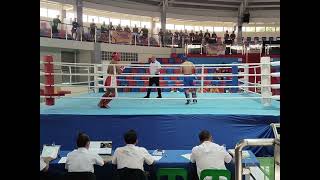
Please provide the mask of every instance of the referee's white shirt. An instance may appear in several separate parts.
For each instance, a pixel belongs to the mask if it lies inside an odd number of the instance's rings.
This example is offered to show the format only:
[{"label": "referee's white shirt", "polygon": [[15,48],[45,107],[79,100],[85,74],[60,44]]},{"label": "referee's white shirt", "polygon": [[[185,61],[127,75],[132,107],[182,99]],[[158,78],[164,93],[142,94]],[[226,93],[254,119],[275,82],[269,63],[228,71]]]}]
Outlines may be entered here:
[{"label": "referee's white shirt", "polygon": [[140,169],[144,171],[143,167],[144,163],[151,165],[154,161],[154,159],[148,152],[145,148],[136,146],[132,144],[127,144],[126,146],[117,148],[114,153],[112,161],[112,164],[116,164],[117,165],[117,169],[121,169],[127,167],[127,168],[136,169]]},{"label": "referee's white shirt", "polygon": [[[157,69],[158,70],[161,69],[161,65],[156,59],[155,62],[151,62],[150,65],[149,69],[150,71],[150,75],[156,75]],[[160,73],[160,70],[159,73],[157,73],[157,74],[161,74]]]},{"label": "referee's white shirt", "polygon": [[196,163],[198,175],[200,179],[200,174],[202,170],[207,169],[226,169],[225,164],[226,163],[224,162],[229,163],[232,159],[231,155],[228,153],[224,147],[214,143],[210,141],[204,141],[202,144],[193,148],[192,151],[190,159],[192,163]]},{"label": "referee's white shirt", "polygon": [[89,153],[88,149],[84,148],[79,148],[75,150],[69,153],[68,153],[66,162],[65,167],[67,170],[68,168],[68,172],[90,172],[94,173],[94,165],[96,164],[102,166],[104,165],[104,161],[103,160],[99,155],[95,154]]}]

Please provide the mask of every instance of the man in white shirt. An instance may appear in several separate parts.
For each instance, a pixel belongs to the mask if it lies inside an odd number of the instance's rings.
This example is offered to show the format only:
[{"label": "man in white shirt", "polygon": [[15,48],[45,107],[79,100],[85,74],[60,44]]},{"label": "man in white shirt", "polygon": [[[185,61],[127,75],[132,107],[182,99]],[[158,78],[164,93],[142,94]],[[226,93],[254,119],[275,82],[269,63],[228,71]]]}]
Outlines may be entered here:
[{"label": "man in white shirt", "polygon": [[190,158],[192,163],[196,163],[197,169],[197,173],[200,179],[200,177],[201,171],[207,169],[226,169],[225,164],[225,162],[229,164],[232,159],[231,155],[226,151],[225,147],[219,145],[212,142],[212,138],[211,133],[206,130],[204,130],[200,132],[199,137],[201,144],[197,146],[196,146],[192,149],[192,153]]},{"label": "man in white shirt", "polygon": [[[152,56],[151,59],[150,68],[149,66],[150,74],[151,75],[158,75],[160,74],[161,64],[156,60],[155,56]],[[152,86],[154,84],[159,87],[159,77],[151,77],[153,76],[149,77],[149,86]],[[143,98],[149,98],[150,96],[151,88],[148,88],[147,93],[147,95]],[[159,88],[157,88],[158,93],[158,97],[156,98],[162,98],[161,91],[161,89]]]},{"label": "man in white shirt", "polygon": [[129,130],[124,136],[124,141],[125,139],[126,146],[117,148],[114,153],[112,163],[113,164],[117,165],[117,169],[129,168],[132,169],[139,169],[143,171],[145,171],[143,167],[144,163],[150,165],[154,163],[154,159],[148,152],[145,148],[136,146],[138,142],[137,137],[137,133],[133,130]]},{"label": "man in white shirt", "polygon": [[104,161],[99,155],[91,153],[89,153],[88,148],[89,150],[90,141],[89,136],[81,132],[78,136],[77,141],[77,145],[78,149],[75,150],[69,153],[68,152],[67,159],[65,164],[65,168],[69,171],[67,172],[90,172],[94,173],[94,165],[96,164],[100,166],[103,166],[105,162]]}]

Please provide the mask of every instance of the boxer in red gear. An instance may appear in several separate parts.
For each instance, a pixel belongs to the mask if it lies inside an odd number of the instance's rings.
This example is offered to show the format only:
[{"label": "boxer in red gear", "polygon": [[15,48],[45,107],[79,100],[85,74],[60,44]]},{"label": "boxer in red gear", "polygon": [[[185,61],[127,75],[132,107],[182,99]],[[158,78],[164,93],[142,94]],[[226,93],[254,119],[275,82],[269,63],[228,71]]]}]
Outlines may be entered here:
[{"label": "boxer in red gear", "polygon": [[[117,80],[114,71],[114,66],[111,66],[114,64],[118,64],[118,61],[120,61],[120,54],[116,52],[114,52],[111,57],[112,57],[112,60],[107,68],[107,74],[108,74],[104,84],[104,86],[117,86]],[[104,95],[101,97],[115,97],[115,88],[106,87],[106,91]],[[113,99],[101,99],[98,105],[101,108],[110,108],[108,105],[112,100]],[[116,74],[121,74],[125,67],[115,66],[116,72]]]}]

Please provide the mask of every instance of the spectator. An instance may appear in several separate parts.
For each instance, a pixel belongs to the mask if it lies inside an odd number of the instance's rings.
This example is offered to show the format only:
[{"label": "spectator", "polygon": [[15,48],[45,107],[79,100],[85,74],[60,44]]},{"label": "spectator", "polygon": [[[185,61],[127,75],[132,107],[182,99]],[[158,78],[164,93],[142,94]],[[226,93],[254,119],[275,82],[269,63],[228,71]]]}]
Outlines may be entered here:
[{"label": "spectator", "polygon": [[136,26],[136,25],[135,23],[133,30],[133,35],[134,37],[133,36],[134,40],[136,36],[138,39],[139,35],[139,30]]},{"label": "spectator", "polygon": [[199,40],[201,43],[204,36],[202,30],[200,30],[199,36]]},{"label": "spectator", "polygon": [[116,26],[116,31],[120,32],[123,31],[123,30],[120,24],[118,24],[117,28]]},{"label": "spectator", "polygon": [[164,47],[164,33],[162,29],[160,29],[159,33],[158,31],[159,40],[161,43],[161,47]]},{"label": "spectator", "polygon": [[230,36],[231,41],[232,39],[232,42],[233,44],[236,37],[235,33],[234,32],[233,30],[231,35]]},{"label": "spectator", "polygon": [[188,44],[190,40],[189,35],[186,29],[184,33],[183,32],[184,44]]},{"label": "spectator", "polygon": [[96,25],[94,22],[94,19],[92,19],[92,22],[90,24],[90,31],[91,39],[94,40],[95,39],[96,29],[97,26]]},{"label": "spectator", "polygon": [[77,140],[77,149],[67,154],[67,158],[66,160],[65,167],[68,171],[69,172],[90,172],[94,173],[94,165],[96,164],[100,166],[103,166],[106,162],[99,155],[95,154],[93,154],[88,151],[90,143],[90,139],[89,136],[83,133],[79,133]]},{"label": "spectator", "polygon": [[137,135],[137,134],[134,130],[130,130],[124,134],[124,138],[126,145],[127,146],[122,147],[118,147],[115,151],[113,155],[112,164],[113,164],[117,165],[117,169],[120,170],[125,168],[134,169],[139,169],[143,171],[144,171],[144,166],[143,168],[144,163],[150,165],[154,163],[154,159],[148,152],[145,148],[136,146],[138,142]]},{"label": "spectator", "polygon": [[165,43],[166,45],[171,44],[170,39],[170,35],[169,30],[166,30],[164,34],[165,34]]},{"label": "spectator", "polygon": [[179,46],[182,47],[183,39],[184,38],[183,34],[184,34],[182,30],[180,30],[180,32],[178,34]]},{"label": "spectator", "polygon": [[131,30],[128,26],[127,24],[126,27],[124,29],[125,32],[131,33]]},{"label": "spectator", "polygon": [[148,30],[144,24],[144,28],[141,29],[140,34],[142,31],[142,35],[144,39],[147,39],[148,37]]},{"label": "spectator", "polygon": [[200,41],[199,42],[200,38],[198,32],[196,32],[196,34],[194,36],[194,41],[195,43],[199,43]]},{"label": "spectator", "polygon": [[208,29],[207,29],[204,35],[206,44],[208,42],[210,37],[210,33],[208,31]]},{"label": "spectator", "polygon": [[215,32],[212,33],[212,38],[216,40],[217,38],[217,36]]},{"label": "spectator", "polygon": [[106,28],[108,28],[105,23],[105,21],[103,21],[103,24],[101,26],[101,33],[106,33],[108,29]]},{"label": "spectator", "polygon": [[61,22],[59,18],[61,16],[57,15],[56,18],[54,18],[52,22],[53,22],[52,27],[52,33],[53,33],[56,34],[54,33],[59,33],[58,29],[58,25],[62,23]]},{"label": "spectator", "polygon": [[173,34],[171,30],[170,29],[168,33],[169,37],[169,41],[171,45],[173,45],[173,41],[172,43],[173,38]]},{"label": "spectator", "polygon": [[226,40],[229,40],[229,34],[227,30],[226,33],[224,35],[224,40],[226,43]]},{"label": "spectator", "polygon": [[113,27],[112,22],[110,22],[108,26],[108,31],[110,31],[115,30],[114,25]]},{"label": "spectator", "polygon": [[190,41],[193,42],[195,34],[194,33],[192,29],[189,35]]},{"label": "spectator", "polygon": [[196,163],[198,175],[200,179],[200,174],[202,170],[207,169],[226,169],[225,164],[226,163],[224,162],[229,163],[232,159],[231,155],[226,151],[225,147],[224,147],[212,142],[214,140],[213,139],[209,131],[205,130],[202,130],[199,135],[200,145],[196,146],[192,149],[192,151],[190,159],[192,163]]},{"label": "spectator", "polygon": [[179,33],[178,31],[175,31],[173,35],[174,39],[174,44],[176,45],[178,43]]},{"label": "spectator", "polygon": [[[77,22],[77,18],[74,18],[74,21],[72,23],[72,30],[71,28],[72,38],[75,39],[76,39],[77,35],[77,30],[79,26],[79,23]],[[75,33],[75,38],[74,36]]]}]

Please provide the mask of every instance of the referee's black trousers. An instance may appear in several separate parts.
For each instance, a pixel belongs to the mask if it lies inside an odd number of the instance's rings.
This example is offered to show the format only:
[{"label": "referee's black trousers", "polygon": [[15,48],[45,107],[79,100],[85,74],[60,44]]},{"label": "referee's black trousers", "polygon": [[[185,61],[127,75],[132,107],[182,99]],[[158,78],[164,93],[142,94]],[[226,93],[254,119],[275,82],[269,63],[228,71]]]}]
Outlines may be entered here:
[{"label": "referee's black trousers", "polygon": [[[159,77],[150,77],[149,80],[149,86],[152,86],[154,84],[159,87]],[[158,93],[158,97],[161,97],[161,89],[159,88],[157,88]],[[147,93],[147,97],[149,97],[150,96],[151,88],[148,88]]]}]

